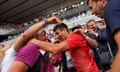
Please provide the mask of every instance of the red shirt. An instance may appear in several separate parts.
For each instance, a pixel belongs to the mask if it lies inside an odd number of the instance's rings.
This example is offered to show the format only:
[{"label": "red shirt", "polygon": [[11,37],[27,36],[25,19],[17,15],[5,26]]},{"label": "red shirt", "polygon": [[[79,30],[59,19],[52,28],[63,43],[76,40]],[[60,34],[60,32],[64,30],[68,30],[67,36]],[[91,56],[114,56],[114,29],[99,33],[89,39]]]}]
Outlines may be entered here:
[{"label": "red shirt", "polygon": [[74,34],[72,34],[67,38],[68,39],[64,41],[68,44],[70,52],[71,52],[71,56],[74,64],[77,71],[78,72],[99,72],[99,71],[96,65],[94,59],[93,61],[93,57],[89,55],[89,48],[87,44],[87,41],[83,38],[84,37],[78,34],[72,33]]}]

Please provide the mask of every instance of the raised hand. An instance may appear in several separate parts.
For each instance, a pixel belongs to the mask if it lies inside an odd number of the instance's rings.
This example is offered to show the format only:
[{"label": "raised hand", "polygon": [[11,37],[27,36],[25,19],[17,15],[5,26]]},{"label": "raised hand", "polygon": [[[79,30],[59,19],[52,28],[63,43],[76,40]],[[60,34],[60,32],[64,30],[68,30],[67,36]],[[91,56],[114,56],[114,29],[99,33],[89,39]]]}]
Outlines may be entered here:
[{"label": "raised hand", "polygon": [[93,34],[97,33],[92,29],[88,29],[88,33]]},{"label": "raised hand", "polygon": [[84,35],[84,31],[81,29],[74,29],[76,30],[72,33],[77,33],[83,35]]},{"label": "raised hand", "polygon": [[55,16],[48,18],[48,24],[61,24],[62,22],[60,19]]}]

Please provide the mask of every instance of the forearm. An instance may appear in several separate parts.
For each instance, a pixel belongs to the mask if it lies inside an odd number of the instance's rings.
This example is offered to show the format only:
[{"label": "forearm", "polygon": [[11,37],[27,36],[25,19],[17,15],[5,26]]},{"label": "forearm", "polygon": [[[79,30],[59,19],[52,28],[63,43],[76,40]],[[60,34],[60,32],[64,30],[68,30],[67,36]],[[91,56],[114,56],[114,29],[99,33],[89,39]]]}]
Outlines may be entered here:
[{"label": "forearm", "polygon": [[58,24],[63,22],[58,18],[54,16],[52,17],[51,17],[47,19],[33,25],[24,32],[23,35],[24,40],[28,40],[29,39],[35,35],[36,35],[38,31],[47,25],[53,23],[58,23]]},{"label": "forearm", "polygon": [[44,27],[45,23],[44,21],[41,22],[36,24],[27,29],[24,33],[20,35],[14,44],[15,51],[17,51],[30,40],[33,36],[37,34],[38,31]]},{"label": "forearm", "polygon": [[117,53],[113,62],[111,72],[120,72],[120,30],[116,32],[114,36],[114,38],[116,42],[118,49]]},{"label": "forearm", "polygon": [[33,25],[29,28],[21,35],[20,35],[14,44],[14,47],[17,52],[19,49],[20,48],[25,44],[33,37],[38,34],[36,33],[41,29],[48,24],[55,23],[55,24],[58,23],[58,24],[62,22],[61,20],[54,16],[52,17],[51,17],[46,20],[40,22]]},{"label": "forearm", "polygon": [[62,42],[64,43],[56,44],[54,44],[42,41],[40,41],[35,39],[31,41],[33,42],[31,43],[33,43],[40,47],[40,48],[52,53],[55,54],[59,53],[67,49],[67,47],[66,43]]},{"label": "forearm", "polygon": [[86,40],[87,40],[88,44],[91,48],[97,48],[97,44],[98,45],[96,40],[93,39],[85,35],[84,36]]},{"label": "forearm", "polygon": [[23,63],[18,61],[14,61],[10,67],[9,68],[7,72],[28,72],[26,71],[30,68],[25,64]]},{"label": "forearm", "polygon": [[[111,72],[120,72],[120,51],[117,51],[115,58],[112,64]],[[119,48],[120,48],[120,47],[119,46]]]},{"label": "forearm", "polygon": [[42,21],[40,22],[35,24],[26,30],[23,34],[24,37],[26,38],[30,38],[37,34],[37,32],[41,29],[46,25],[45,22],[46,21]]},{"label": "forearm", "polygon": [[35,44],[40,47],[40,48],[52,53],[53,53],[57,50],[54,49],[56,49],[56,45],[54,44],[52,44],[47,42],[41,41],[37,41],[39,40],[34,39],[34,44]]},{"label": "forearm", "polygon": [[96,40],[93,39],[89,37],[80,30],[82,29],[77,29],[73,32],[76,33],[77,33],[83,36],[87,41],[88,45],[92,48],[97,48],[97,44]]}]

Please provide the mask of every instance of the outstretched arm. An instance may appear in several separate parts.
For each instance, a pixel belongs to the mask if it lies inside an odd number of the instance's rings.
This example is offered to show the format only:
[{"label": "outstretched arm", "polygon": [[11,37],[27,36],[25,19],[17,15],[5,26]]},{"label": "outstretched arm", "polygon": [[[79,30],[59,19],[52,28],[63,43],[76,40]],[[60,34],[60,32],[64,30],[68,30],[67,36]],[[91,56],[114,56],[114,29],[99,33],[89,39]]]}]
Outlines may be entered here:
[{"label": "outstretched arm", "polygon": [[[13,63],[9,69],[8,72],[28,72],[26,71],[30,68],[27,66],[31,66],[27,64],[30,64],[26,62],[21,60],[22,59],[26,59],[24,58],[28,59],[30,58],[27,58],[29,54],[29,57],[32,57],[29,59],[34,58],[35,60],[36,57],[35,56],[38,51],[38,47],[37,49],[35,48],[31,48],[26,49],[28,48],[23,48],[24,49],[20,51],[18,55],[19,58],[17,58],[19,59],[14,62]],[[32,26],[27,30],[22,34],[24,35],[19,36],[18,40],[14,43],[14,47],[16,51],[18,51],[20,47],[24,45],[27,41],[35,35],[36,35],[36,34],[39,30],[40,29],[44,27],[46,25],[47,25],[45,21],[43,21],[41,22],[36,24]],[[48,19],[48,24],[50,23],[54,24],[52,23],[61,23],[61,20],[56,17],[52,17]],[[36,52],[31,54],[31,52],[32,52],[34,51]],[[34,62],[31,60],[29,60],[29,62]],[[25,52],[27,50],[28,50],[26,54],[26,52]],[[28,49],[29,49],[30,49],[29,51]]]},{"label": "outstretched arm", "polygon": [[[48,51],[53,53],[54,54],[61,52],[67,49],[68,48],[66,43],[65,42],[58,44],[54,44],[42,41],[40,41],[35,39],[31,40],[36,42],[33,44],[37,44],[36,45],[41,47],[39,48],[41,48]],[[13,63],[9,69],[8,72],[27,72],[28,68],[29,68],[28,65],[20,61],[17,61],[13,62]],[[32,56],[34,56],[34,57],[30,57],[32,58],[36,58],[35,57],[35,55],[34,54],[38,52],[33,53],[32,55],[30,54],[32,51],[28,53]],[[25,55],[23,53],[20,54]],[[35,51],[37,50],[34,50],[34,47],[33,50]],[[27,57],[26,54],[25,56]],[[31,48],[30,47],[30,49],[31,49]]]},{"label": "outstretched arm", "polygon": [[54,44],[42,41],[36,39],[32,39],[30,42],[35,44],[40,47],[40,48],[45,50],[54,54],[60,53],[68,49],[69,49],[67,43],[66,42],[62,42],[58,44]]},{"label": "outstretched arm", "polygon": [[22,34],[19,36],[14,44],[15,51],[18,51],[19,49],[20,48],[30,40],[28,39],[30,39],[35,35],[36,35],[38,31],[44,27],[46,25],[53,23],[59,23],[57,24],[61,23],[61,20],[54,16],[49,18],[48,17],[47,21],[49,23],[45,24],[47,22],[44,21],[42,21],[33,25],[29,28]]}]

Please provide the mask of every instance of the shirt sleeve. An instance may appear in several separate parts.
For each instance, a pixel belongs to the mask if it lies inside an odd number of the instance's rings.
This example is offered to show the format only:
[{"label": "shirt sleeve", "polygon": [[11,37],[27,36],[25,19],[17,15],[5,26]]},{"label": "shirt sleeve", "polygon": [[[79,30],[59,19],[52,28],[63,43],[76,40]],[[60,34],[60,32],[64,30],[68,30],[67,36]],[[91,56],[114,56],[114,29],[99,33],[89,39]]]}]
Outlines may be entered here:
[{"label": "shirt sleeve", "polygon": [[67,40],[64,41],[68,44],[69,49],[72,50],[79,47],[86,46],[87,42],[86,44],[86,41],[81,35],[77,34],[73,33],[75,34],[71,34],[67,39]]},{"label": "shirt sleeve", "polygon": [[16,56],[17,54],[17,53],[14,48],[14,45],[13,45],[4,53],[7,55],[12,56]]},{"label": "shirt sleeve", "polygon": [[112,1],[106,6],[105,11],[105,20],[108,28],[109,26],[110,29],[112,34],[113,34],[118,30],[120,30],[120,6],[119,8],[120,0],[119,2],[112,0],[114,1]]},{"label": "shirt sleeve", "polygon": [[24,64],[28,65],[28,67],[32,68],[32,67],[35,63],[37,61],[39,53],[39,50],[37,46],[35,45],[27,45],[23,47],[19,52],[17,56],[15,61],[19,61],[24,63]]}]

